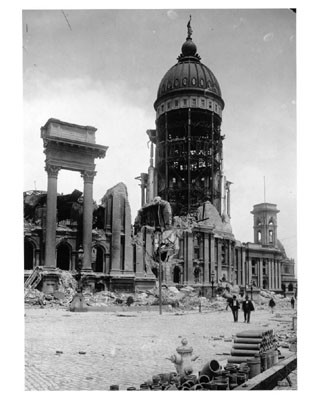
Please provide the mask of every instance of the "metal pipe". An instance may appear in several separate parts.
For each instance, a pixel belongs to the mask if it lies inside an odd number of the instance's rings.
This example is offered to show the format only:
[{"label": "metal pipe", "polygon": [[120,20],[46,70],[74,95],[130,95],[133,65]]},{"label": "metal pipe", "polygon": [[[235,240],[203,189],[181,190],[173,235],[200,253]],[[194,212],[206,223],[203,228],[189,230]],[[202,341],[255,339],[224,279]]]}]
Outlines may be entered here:
[{"label": "metal pipe", "polygon": [[231,351],[231,355],[234,356],[258,356],[260,355],[260,351],[256,350],[238,349],[232,349]]},{"label": "metal pipe", "polygon": [[244,337],[238,337],[234,339],[234,343],[243,343],[256,344],[260,344],[264,341],[260,338],[256,338]]},{"label": "metal pipe", "polygon": [[257,344],[243,343],[235,343],[232,348],[235,349],[255,350],[260,350],[261,346],[261,344]]}]

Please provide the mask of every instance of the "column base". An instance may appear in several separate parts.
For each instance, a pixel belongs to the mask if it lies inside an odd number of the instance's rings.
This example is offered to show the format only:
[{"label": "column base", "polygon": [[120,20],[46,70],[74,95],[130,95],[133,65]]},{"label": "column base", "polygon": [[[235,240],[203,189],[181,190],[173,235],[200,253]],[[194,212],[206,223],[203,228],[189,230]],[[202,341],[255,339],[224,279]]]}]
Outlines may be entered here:
[{"label": "column base", "polygon": [[51,294],[58,289],[60,274],[59,270],[58,269],[54,269],[50,270],[45,268],[44,269],[42,273],[42,280],[41,291],[45,293]]},{"label": "column base", "polygon": [[156,285],[156,279],[155,275],[154,278],[145,276],[139,276],[135,278],[135,288],[140,290],[144,290],[153,289]]},{"label": "column base", "polygon": [[118,276],[110,276],[109,285],[109,290],[113,291],[118,290],[126,292],[131,292],[132,294],[135,290],[135,280],[134,276],[120,275]]},{"label": "column base", "polygon": [[81,280],[82,284],[82,291],[85,292],[85,291],[93,293],[95,292],[95,284],[97,280],[97,279],[94,273],[90,271],[83,271],[82,269],[82,276]]}]

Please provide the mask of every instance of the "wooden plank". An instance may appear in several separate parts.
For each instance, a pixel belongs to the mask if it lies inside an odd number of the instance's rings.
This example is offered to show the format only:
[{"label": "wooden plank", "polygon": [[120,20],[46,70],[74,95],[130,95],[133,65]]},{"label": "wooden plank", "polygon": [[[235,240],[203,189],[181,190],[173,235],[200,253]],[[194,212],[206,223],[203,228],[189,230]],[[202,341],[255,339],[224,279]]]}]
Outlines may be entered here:
[{"label": "wooden plank", "polygon": [[297,354],[295,354],[290,357],[281,361],[269,369],[257,375],[253,378],[249,380],[245,383],[232,390],[271,390],[277,386],[277,382],[286,378],[292,371],[296,369],[297,365]]}]

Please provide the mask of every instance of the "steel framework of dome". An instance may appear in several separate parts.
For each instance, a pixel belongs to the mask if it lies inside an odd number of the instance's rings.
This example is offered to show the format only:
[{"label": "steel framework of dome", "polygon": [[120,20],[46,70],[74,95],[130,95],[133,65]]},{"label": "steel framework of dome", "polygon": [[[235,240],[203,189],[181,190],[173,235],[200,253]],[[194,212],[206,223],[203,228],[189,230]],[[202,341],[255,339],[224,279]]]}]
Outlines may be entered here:
[{"label": "steel framework of dome", "polygon": [[221,196],[223,184],[223,174],[222,170],[223,156],[223,143],[224,136],[221,135],[222,112],[224,105],[219,84],[212,71],[200,62],[201,58],[197,53],[197,48],[191,38],[192,30],[189,21],[188,26],[188,35],[182,47],[182,52],[178,58],[177,64],[170,68],[161,81],[154,106],[156,113],[156,135],[150,138],[156,146],[155,154],[157,177],[157,194],[171,203],[174,215],[184,215],[195,212],[198,206],[208,198],[221,214]]}]

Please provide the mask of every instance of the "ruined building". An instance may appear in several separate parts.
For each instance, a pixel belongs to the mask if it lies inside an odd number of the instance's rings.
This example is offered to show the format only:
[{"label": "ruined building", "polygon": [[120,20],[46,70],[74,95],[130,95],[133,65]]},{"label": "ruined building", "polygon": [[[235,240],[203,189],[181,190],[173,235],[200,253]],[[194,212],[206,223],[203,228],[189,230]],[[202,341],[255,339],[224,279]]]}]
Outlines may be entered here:
[{"label": "ruined building", "polygon": [[[287,258],[285,251],[277,237],[277,205],[266,203],[255,205],[252,213],[254,217],[254,243],[241,243],[232,233],[230,209],[230,181],[224,176],[223,159],[223,146],[224,136],[221,131],[222,114],[224,103],[219,83],[211,70],[203,64],[192,39],[192,30],[189,22],[187,36],[176,64],[169,69],[161,80],[154,105],[156,116],[156,128],[147,130],[150,141],[150,164],[147,173],[140,173],[141,193],[141,207],[132,228],[132,221],[126,186],[121,183],[108,190],[101,200],[100,206],[92,202],[92,186],[95,173],[94,158],[104,157],[107,147],[95,144],[95,128],[81,126],[51,119],[41,129],[46,155],[46,170],[48,174],[48,192],[25,193],[25,279],[36,266],[44,266],[43,277],[40,287],[45,291],[54,290],[60,270],[68,270],[76,274],[81,272],[88,287],[92,290],[116,289],[131,290],[136,288],[152,287],[159,276],[165,284],[198,285],[207,295],[218,282],[229,282],[239,285],[246,290],[264,288],[279,291],[283,289],[294,291],[296,281],[293,261]],[[79,171],[84,178],[84,193],[76,191],[64,196],[57,196],[56,192],[58,171],[62,168]],[[162,241],[158,242],[156,232],[156,219],[162,234]]]},{"label": "ruined building", "polygon": [[[162,272],[164,283],[194,284],[202,286],[205,293],[218,281],[235,283],[248,290],[252,287],[270,289],[278,291],[285,288],[292,292],[295,288],[294,261],[287,258],[284,250],[277,237],[276,205],[266,203],[253,206],[255,242],[243,244],[234,237],[230,222],[230,187],[231,183],[223,173],[223,146],[224,136],[221,131],[222,113],[225,106],[219,83],[211,70],[203,64],[192,39],[192,30],[189,21],[187,38],[182,47],[176,63],[166,73],[160,82],[154,107],[156,112],[156,129],[146,130],[150,140],[150,164],[147,173],[141,173],[142,206],[158,196],[170,203],[174,217],[173,230],[177,234],[178,246],[177,255],[165,260]],[[146,230],[143,234],[145,243],[154,243],[156,237]],[[166,234],[165,247],[169,241]]]}]

